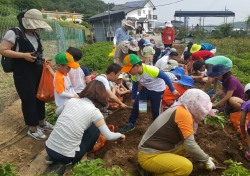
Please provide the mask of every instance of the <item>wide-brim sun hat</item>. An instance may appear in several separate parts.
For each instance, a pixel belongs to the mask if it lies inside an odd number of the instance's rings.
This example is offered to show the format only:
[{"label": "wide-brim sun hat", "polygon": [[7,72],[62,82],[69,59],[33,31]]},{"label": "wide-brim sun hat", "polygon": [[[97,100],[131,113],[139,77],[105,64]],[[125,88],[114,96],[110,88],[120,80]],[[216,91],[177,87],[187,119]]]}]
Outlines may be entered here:
[{"label": "wide-brim sun hat", "polygon": [[130,28],[135,29],[133,22],[129,20],[127,20],[124,24],[127,26],[132,27]]},{"label": "wide-brim sun hat", "polygon": [[138,42],[134,39],[130,41],[129,45],[129,49],[133,51],[137,51],[136,52],[140,50],[139,45],[138,47]]},{"label": "wide-brim sun hat", "polygon": [[173,27],[172,23],[170,22],[172,21],[167,21],[165,25],[165,27]]},{"label": "wide-brim sun hat", "polygon": [[178,62],[175,60],[169,60],[167,64],[162,70],[166,72],[168,72],[176,68],[177,66],[178,68]]},{"label": "wide-brim sun hat", "polygon": [[185,75],[185,71],[184,68],[180,67],[176,67],[173,71],[170,72],[172,73],[176,76],[180,76],[181,77]]},{"label": "wide-brim sun hat", "polygon": [[231,67],[226,67],[222,64],[217,64],[219,65],[215,65],[211,68],[213,69],[209,72],[207,72],[208,76],[214,78],[218,77],[223,75],[231,70]]},{"label": "wide-brim sun hat", "polygon": [[52,30],[51,26],[46,23],[43,18],[42,14],[39,10],[35,9],[31,9],[26,12],[25,13],[23,18],[22,19],[22,23],[25,29],[44,29],[49,31],[53,31]]},{"label": "wide-brim sun hat", "polygon": [[193,82],[194,84],[194,81],[192,77],[190,76],[183,75],[179,81],[178,82],[183,85],[186,86],[194,87]]},{"label": "wide-brim sun hat", "polygon": [[190,53],[194,53],[200,50],[201,49],[201,45],[195,44],[193,44],[190,50]]}]

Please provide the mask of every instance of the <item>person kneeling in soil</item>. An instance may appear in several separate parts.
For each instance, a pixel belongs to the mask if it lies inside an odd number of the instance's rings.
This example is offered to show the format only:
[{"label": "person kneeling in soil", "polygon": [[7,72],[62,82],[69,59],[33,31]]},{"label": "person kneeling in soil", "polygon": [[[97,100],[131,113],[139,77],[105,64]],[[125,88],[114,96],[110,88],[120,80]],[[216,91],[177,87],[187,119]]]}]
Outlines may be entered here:
[{"label": "person kneeling in soil", "polygon": [[108,97],[107,92],[103,84],[99,81],[93,79],[79,95],[80,99],[73,98],[68,100],[65,104],[65,106],[62,112],[58,118],[56,123],[54,129],[46,142],[46,150],[48,155],[46,158],[46,163],[51,164],[54,162],[58,162],[63,164],[76,163],[82,160],[87,160],[87,153],[92,150],[101,132],[107,140],[114,140],[120,138],[125,139],[125,135],[119,133],[115,133],[110,131],[106,124],[103,116],[99,109],[100,108],[107,106],[108,101]]},{"label": "person kneeling in soil", "polygon": [[189,89],[179,98],[178,102],[174,103],[172,106],[157,117],[155,121],[150,125],[139,144],[138,161],[142,168],[154,174],[163,176],[172,175],[187,176],[192,172],[193,168],[192,162],[183,156],[182,156],[186,151],[191,157],[200,162],[204,163],[205,169],[210,170],[216,169],[213,159],[201,149],[194,139],[194,134],[196,133],[199,123],[209,114],[213,116],[212,105],[210,98],[206,93],[199,89]]}]

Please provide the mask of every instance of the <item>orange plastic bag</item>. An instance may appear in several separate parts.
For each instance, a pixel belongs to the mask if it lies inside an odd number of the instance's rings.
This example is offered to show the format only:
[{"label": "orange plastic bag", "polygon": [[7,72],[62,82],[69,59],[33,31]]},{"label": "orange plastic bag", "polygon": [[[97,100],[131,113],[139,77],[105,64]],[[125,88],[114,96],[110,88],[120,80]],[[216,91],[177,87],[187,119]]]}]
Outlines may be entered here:
[{"label": "orange plastic bag", "polygon": [[[98,139],[92,150],[92,151],[89,152],[95,152],[101,149],[106,143],[106,141],[105,137],[101,134],[100,134]],[[114,125],[110,124],[109,123],[108,127],[110,130],[110,131],[114,132],[115,128]]]},{"label": "orange plastic bag", "polygon": [[46,61],[45,61],[43,65],[43,69],[41,78],[38,89],[36,97],[40,100],[46,102],[53,101],[54,99],[54,91],[53,80],[53,76],[50,72],[48,68],[45,66],[48,65],[53,71],[53,68],[50,62]]}]

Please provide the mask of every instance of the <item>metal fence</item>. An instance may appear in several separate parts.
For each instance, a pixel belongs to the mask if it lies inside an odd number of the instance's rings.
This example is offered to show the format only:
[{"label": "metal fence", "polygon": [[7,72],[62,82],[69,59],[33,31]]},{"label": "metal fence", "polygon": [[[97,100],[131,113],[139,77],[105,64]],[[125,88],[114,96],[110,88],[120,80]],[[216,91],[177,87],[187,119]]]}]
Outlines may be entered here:
[{"label": "metal fence", "polygon": [[[52,27],[53,31],[51,32],[47,32],[42,30],[38,32],[41,38],[44,50],[44,57],[50,59],[54,60],[54,56],[59,52],[65,51],[69,46],[75,47],[79,47],[83,46],[86,40],[85,31],[81,29],[65,27],[60,26],[56,20],[45,20]],[[10,104],[18,98],[14,85],[13,80],[12,73],[4,73],[0,65],[0,113],[5,106]],[[19,9],[8,7],[1,7],[0,16],[0,38],[1,40],[8,29],[18,26],[18,22],[15,16],[19,13]]]}]

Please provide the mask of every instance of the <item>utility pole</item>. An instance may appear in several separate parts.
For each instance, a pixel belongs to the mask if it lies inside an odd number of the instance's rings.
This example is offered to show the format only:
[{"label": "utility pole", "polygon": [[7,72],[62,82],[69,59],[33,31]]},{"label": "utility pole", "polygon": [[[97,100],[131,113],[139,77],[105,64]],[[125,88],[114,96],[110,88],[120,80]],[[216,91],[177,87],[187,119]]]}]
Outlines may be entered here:
[{"label": "utility pole", "polygon": [[110,15],[109,2],[108,4],[108,22],[109,26],[108,27],[109,41],[111,41],[111,31],[110,26],[111,28],[110,23]]}]

